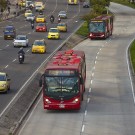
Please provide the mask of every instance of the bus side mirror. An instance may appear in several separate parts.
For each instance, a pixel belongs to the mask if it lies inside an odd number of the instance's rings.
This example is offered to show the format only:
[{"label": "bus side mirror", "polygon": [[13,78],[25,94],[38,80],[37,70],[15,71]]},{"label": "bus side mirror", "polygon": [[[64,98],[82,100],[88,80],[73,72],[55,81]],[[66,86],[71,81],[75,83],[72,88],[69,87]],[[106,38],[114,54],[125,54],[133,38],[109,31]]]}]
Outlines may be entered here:
[{"label": "bus side mirror", "polygon": [[42,79],[40,79],[39,82],[39,87],[42,87]]}]

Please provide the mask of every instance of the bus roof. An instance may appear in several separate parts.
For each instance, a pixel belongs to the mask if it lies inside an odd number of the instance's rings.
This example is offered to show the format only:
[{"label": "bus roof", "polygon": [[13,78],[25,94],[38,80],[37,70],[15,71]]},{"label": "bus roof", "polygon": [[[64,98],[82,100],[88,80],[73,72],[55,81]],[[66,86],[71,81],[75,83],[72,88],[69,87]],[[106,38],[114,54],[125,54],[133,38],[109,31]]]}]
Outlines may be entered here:
[{"label": "bus roof", "polygon": [[67,51],[58,51],[48,63],[46,67],[46,71],[48,69],[66,69],[64,70],[69,69],[78,69],[79,67],[83,60],[84,62],[85,60],[85,53],[83,51],[73,50],[69,50]]},{"label": "bus roof", "polygon": [[114,17],[111,15],[102,15],[97,17],[96,17],[92,19],[91,20],[91,21],[102,20],[106,20]]}]

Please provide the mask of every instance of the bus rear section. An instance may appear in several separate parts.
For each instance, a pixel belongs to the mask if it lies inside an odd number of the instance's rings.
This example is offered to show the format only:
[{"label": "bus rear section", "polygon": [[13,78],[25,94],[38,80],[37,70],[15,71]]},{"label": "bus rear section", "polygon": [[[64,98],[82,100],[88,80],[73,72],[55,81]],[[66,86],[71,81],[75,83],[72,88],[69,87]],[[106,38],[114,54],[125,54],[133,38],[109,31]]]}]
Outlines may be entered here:
[{"label": "bus rear section", "polygon": [[77,5],[78,4],[78,0],[68,0],[68,4],[71,5]]},{"label": "bus rear section", "polygon": [[89,38],[92,39],[97,39],[97,38],[101,39],[105,39],[110,36],[112,35],[113,27],[113,16],[111,15],[103,15],[99,16],[95,18],[90,20],[89,27]]},{"label": "bus rear section", "polygon": [[[71,57],[61,53],[62,52],[61,50],[59,54],[59,51],[48,63],[46,67],[45,71],[40,80],[40,86],[42,86],[43,92],[43,103],[44,109],[53,110],[79,110],[81,106],[81,103],[83,99],[83,95],[85,86],[82,85],[85,85],[85,73],[81,73],[83,72],[87,72],[84,70],[86,70],[85,65],[85,63],[81,57],[76,55],[76,56]],[[85,68],[85,69],[81,69],[84,68]]]}]

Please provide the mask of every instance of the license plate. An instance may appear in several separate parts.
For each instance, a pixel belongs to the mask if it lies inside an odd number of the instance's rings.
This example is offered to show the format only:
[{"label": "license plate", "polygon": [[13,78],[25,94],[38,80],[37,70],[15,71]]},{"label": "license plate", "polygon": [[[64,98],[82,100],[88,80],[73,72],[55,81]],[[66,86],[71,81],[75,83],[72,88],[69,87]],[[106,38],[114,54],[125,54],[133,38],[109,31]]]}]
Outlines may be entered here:
[{"label": "license plate", "polygon": [[65,105],[64,104],[60,104],[59,107],[60,108],[65,108]]},{"label": "license plate", "polygon": [[10,37],[9,35],[8,37]]}]

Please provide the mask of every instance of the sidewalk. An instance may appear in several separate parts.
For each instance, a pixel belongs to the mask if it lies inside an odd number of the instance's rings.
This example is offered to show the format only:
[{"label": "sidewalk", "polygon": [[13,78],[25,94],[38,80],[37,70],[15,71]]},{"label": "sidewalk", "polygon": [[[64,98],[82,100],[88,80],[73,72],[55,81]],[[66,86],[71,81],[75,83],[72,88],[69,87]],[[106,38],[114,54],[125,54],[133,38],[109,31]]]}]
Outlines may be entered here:
[{"label": "sidewalk", "polygon": [[[20,1],[18,0],[10,0],[11,5],[9,5],[10,9],[10,13],[9,13],[7,8],[4,10],[3,15],[0,15],[0,21],[2,21],[7,20],[16,16],[18,16],[23,13],[24,13],[25,9],[23,8],[20,9],[18,5],[18,9],[16,6],[17,1]],[[16,15],[13,14],[16,12]]]}]

